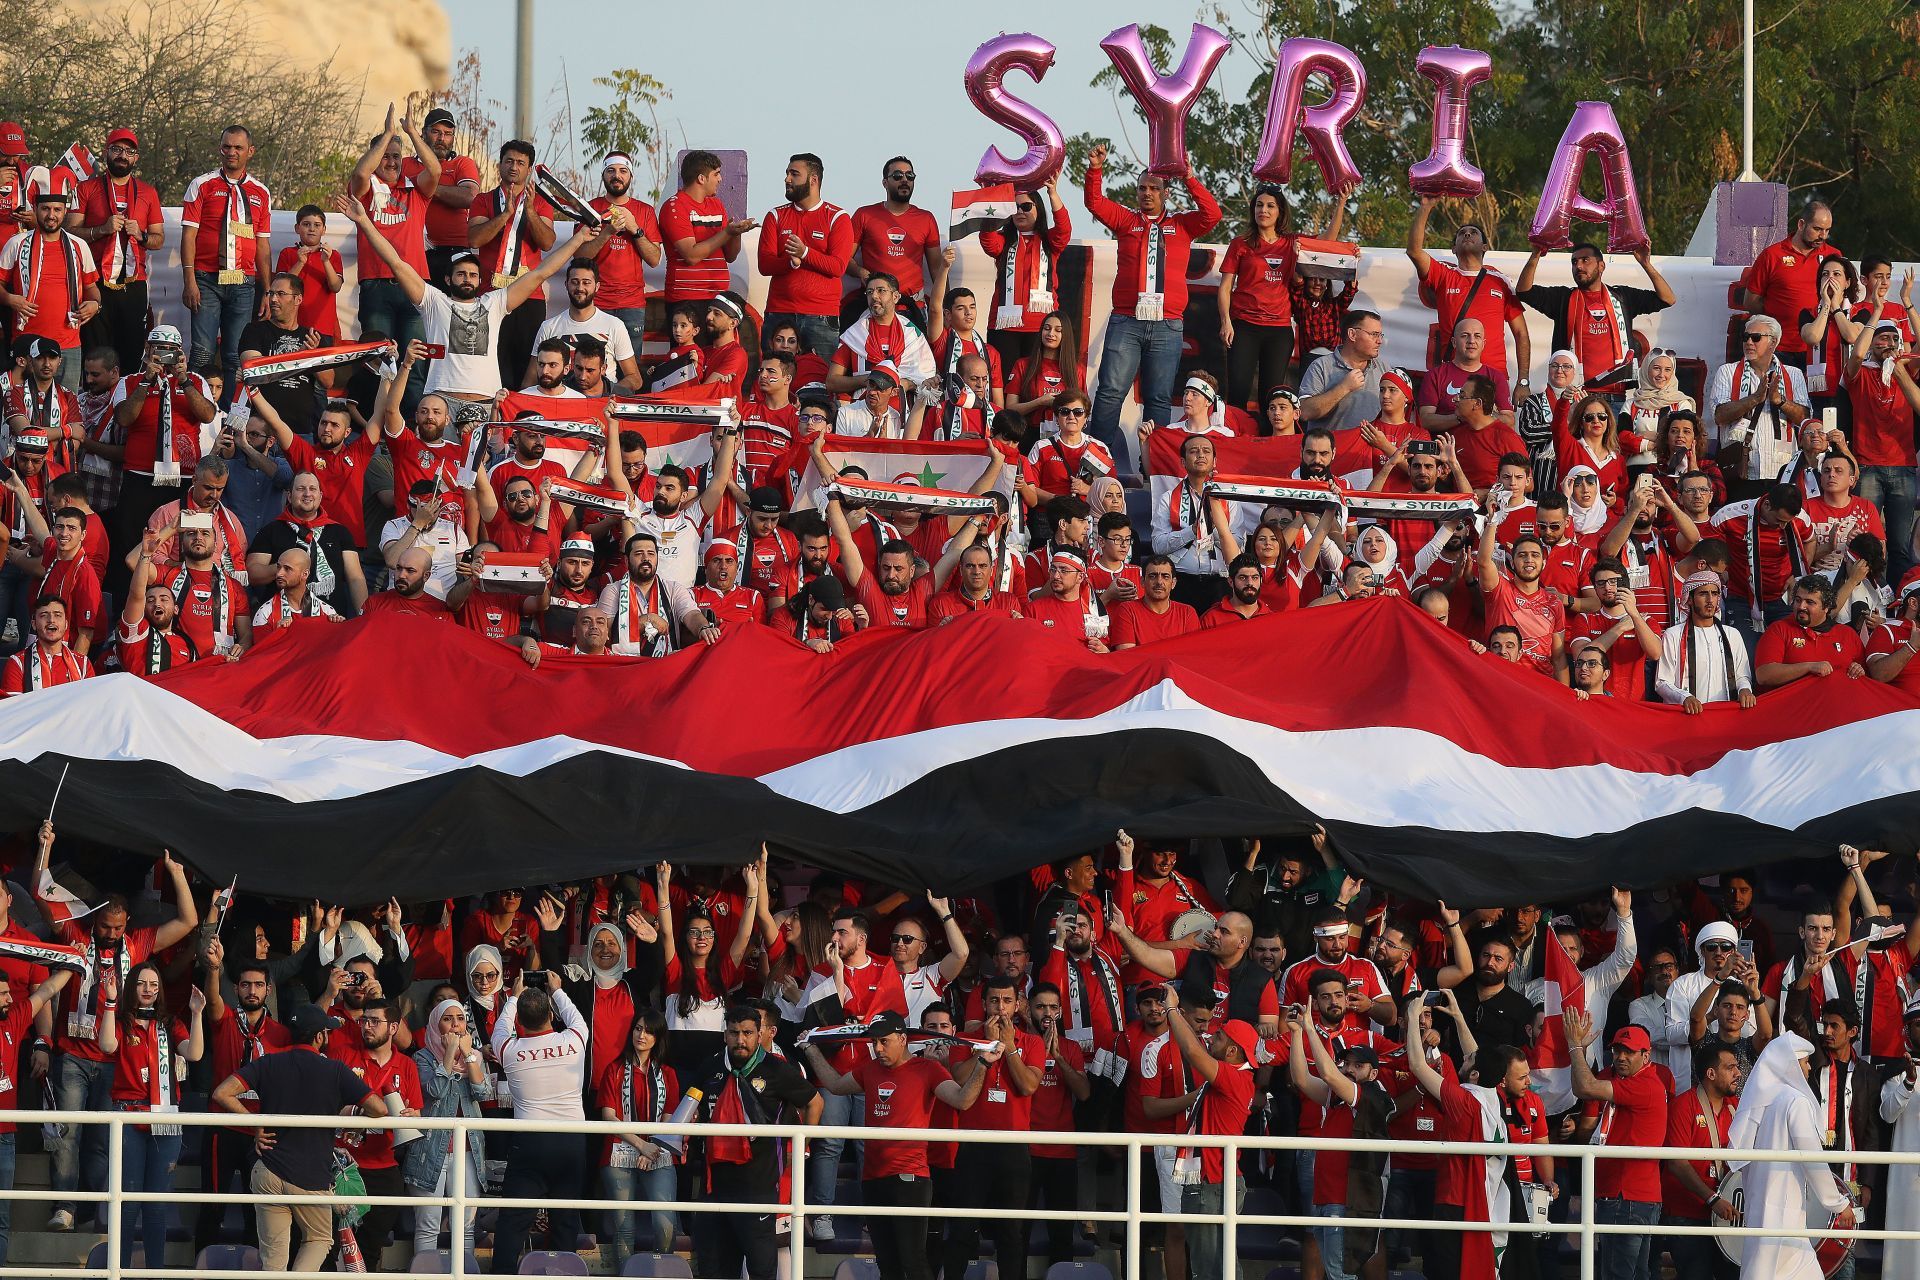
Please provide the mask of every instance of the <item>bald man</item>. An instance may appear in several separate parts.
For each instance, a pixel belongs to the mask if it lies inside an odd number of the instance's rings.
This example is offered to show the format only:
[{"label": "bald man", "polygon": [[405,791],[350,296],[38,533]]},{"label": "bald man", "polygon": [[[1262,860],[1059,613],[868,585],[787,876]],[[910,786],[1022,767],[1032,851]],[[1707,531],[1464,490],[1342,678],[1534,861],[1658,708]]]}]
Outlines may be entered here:
[{"label": "bald man", "polygon": [[1134,934],[1116,910],[1110,913],[1109,923],[1131,959],[1152,973],[1166,979],[1179,978],[1183,990],[1215,991],[1223,1000],[1217,1017],[1254,1023],[1262,1039],[1273,1040],[1280,1035],[1279,996],[1272,973],[1252,960],[1253,923],[1246,914],[1232,910],[1219,916],[1213,928],[1202,935],[1200,946],[1184,954],[1146,942]]},{"label": "bald man", "polygon": [[366,616],[381,614],[414,614],[450,620],[452,613],[444,599],[437,596],[429,589],[433,581],[435,568],[433,553],[422,547],[411,547],[401,552],[392,567],[392,583],[389,589],[370,596],[364,612]]},{"label": "bald man", "polygon": [[318,617],[337,622],[344,619],[310,588],[313,558],[304,550],[296,547],[283,550],[275,560],[273,570],[274,595],[256,611],[252,622],[257,629],[276,629],[288,627],[297,618]]}]

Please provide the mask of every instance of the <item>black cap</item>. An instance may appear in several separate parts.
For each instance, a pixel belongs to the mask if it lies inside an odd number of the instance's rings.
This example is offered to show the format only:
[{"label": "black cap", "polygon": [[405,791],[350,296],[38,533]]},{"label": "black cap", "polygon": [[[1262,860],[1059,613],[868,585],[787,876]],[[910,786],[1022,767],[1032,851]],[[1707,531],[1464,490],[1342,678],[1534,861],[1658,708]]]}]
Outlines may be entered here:
[{"label": "black cap", "polygon": [[845,595],[840,583],[831,573],[825,573],[814,579],[804,588],[810,605],[817,604],[831,611],[837,611],[845,606]]},{"label": "black cap", "polygon": [[756,486],[749,491],[749,510],[755,513],[780,515],[785,513],[785,506],[779,490],[770,486]]},{"label": "black cap", "polygon": [[909,1028],[903,1017],[897,1013],[889,1011],[877,1015],[868,1025],[868,1035],[875,1039],[898,1033],[904,1034]]},{"label": "black cap", "polygon": [[452,126],[458,124],[450,111],[444,108],[434,108],[426,114],[423,124],[423,129],[442,123]]},{"label": "black cap", "polygon": [[343,1023],[341,1019],[331,1016],[315,1004],[304,1004],[295,1008],[286,1019],[285,1024],[296,1043],[306,1043],[321,1033],[342,1027]]},{"label": "black cap", "polygon": [[42,336],[29,336],[24,341],[24,353],[27,359],[44,358],[59,358],[63,353],[58,343],[50,337]]}]

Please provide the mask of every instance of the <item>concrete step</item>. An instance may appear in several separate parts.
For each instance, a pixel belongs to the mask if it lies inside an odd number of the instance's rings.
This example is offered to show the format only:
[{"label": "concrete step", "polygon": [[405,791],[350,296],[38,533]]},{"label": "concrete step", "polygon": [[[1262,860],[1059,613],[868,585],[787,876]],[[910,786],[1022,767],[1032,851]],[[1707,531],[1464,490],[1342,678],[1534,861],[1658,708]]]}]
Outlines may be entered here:
[{"label": "concrete step", "polygon": [[43,1188],[50,1185],[50,1158],[46,1152],[18,1151],[15,1160],[15,1186],[26,1189]]},{"label": "concrete step", "polygon": [[[105,1239],[104,1235],[77,1232],[57,1233],[35,1230],[22,1231],[16,1227],[11,1236],[8,1258],[8,1266],[35,1266],[77,1268],[83,1265],[90,1249]],[[22,1206],[15,1204],[16,1219]],[[192,1260],[189,1256],[183,1260],[189,1265]]]}]

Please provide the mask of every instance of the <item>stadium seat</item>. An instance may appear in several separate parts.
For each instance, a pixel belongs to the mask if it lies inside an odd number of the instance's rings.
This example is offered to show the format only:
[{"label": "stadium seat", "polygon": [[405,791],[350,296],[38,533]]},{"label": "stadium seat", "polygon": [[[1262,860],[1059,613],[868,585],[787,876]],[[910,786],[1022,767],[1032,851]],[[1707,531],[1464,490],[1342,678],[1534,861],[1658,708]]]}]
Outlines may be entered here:
[{"label": "stadium seat", "polygon": [[[1288,1228],[1259,1224],[1242,1223],[1237,1227],[1236,1244],[1241,1257],[1263,1261],[1293,1261],[1299,1258],[1298,1247],[1287,1235]],[[1281,1215],[1286,1209],[1278,1193],[1270,1188],[1252,1187],[1247,1190],[1241,1213],[1252,1216]]]},{"label": "stadium seat", "polygon": [[[453,1270],[449,1251],[444,1250],[432,1250],[416,1253],[409,1266],[410,1271],[422,1274],[451,1274]],[[466,1254],[465,1271],[469,1276],[482,1274],[476,1254],[470,1250]]]},{"label": "stadium seat", "polygon": [[[93,1245],[89,1250],[85,1266],[89,1270],[106,1270],[108,1266],[108,1243],[103,1240]],[[144,1245],[135,1244],[132,1251],[131,1260],[127,1265],[135,1269],[143,1269],[146,1265],[144,1258]]]},{"label": "stadium seat", "polygon": [[996,1262],[990,1259],[976,1259],[968,1265],[963,1280],[999,1280],[999,1270]]},{"label": "stadium seat", "polygon": [[1106,1265],[1096,1262],[1074,1260],[1056,1263],[1049,1267],[1046,1273],[1046,1280],[1112,1280],[1112,1274]]},{"label": "stadium seat", "polygon": [[627,1259],[619,1275],[625,1277],[644,1277],[673,1278],[677,1280],[691,1280],[692,1273],[688,1261],[676,1254],[654,1253],[636,1253]]},{"label": "stadium seat", "polygon": [[577,1253],[541,1250],[529,1252],[522,1258],[518,1274],[522,1275],[583,1277],[590,1274],[586,1260]]},{"label": "stadium seat", "polygon": [[846,1258],[839,1263],[834,1271],[832,1280],[880,1280],[880,1273],[876,1262],[867,1258]]},{"label": "stadium seat", "polygon": [[201,1250],[196,1260],[196,1269],[202,1271],[263,1271],[264,1267],[259,1251],[250,1245],[215,1244]]}]

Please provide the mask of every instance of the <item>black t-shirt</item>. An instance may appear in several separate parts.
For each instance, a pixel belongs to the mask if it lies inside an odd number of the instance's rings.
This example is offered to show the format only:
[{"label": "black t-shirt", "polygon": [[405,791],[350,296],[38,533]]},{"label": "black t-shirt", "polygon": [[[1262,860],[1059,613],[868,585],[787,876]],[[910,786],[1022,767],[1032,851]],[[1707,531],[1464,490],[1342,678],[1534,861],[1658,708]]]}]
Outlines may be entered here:
[{"label": "black t-shirt", "polygon": [[[346,558],[357,555],[352,534],[346,527],[337,523],[330,523],[318,529],[317,542],[331,572],[330,582],[319,572],[317,564],[309,580],[310,589],[345,619],[356,616],[344,567]],[[286,520],[277,518],[267,522],[253,538],[247,549],[249,554],[263,553],[274,559],[290,548],[309,549],[297,528]],[[273,589],[269,587],[262,589],[261,600],[270,597]],[[328,582],[331,590],[322,590],[322,582]]]},{"label": "black t-shirt", "polygon": [[[818,1092],[794,1064],[768,1053],[742,1081],[740,1096],[746,1124],[794,1123]],[[708,1161],[708,1143],[701,1141],[694,1144],[699,1161],[707,1166],[712,1193],[728,1199],[764,1202],[777,1198],[775,1147],[785,1139],[756,1138],[751,1141],[751,1157],[745,1164]],[[729,1073],[724,1050],[705,1070],[692,1073],[682,1081],[684,1087],[701,1087],[705,1093],[694,1120],[699,1123],[717,1123],[715,1112],[720,1103]]]},{"label": "black t-shirt", "polygon": [[[298,374],[259,385],[261,394],[295,433],[311,437],[324,393],[312,374]],[[269,320],[256,320],[246,325],[241,337],[240,350],[255,351],[265,356],[297,354],[309,351],[308,338],[314,331],[304,325],[284,330]],[[319,335],[319,347],[331,346],[331,340],[324,335]]]},{"label": "black t-shirt", "polygon": [[[365,1082],[344,1064],[301,1046],[256,1059],[235,1074],[259,1094],[262,1113],[289,1115],[332,1115],[359,1104],[372,1093]],[[288,1183],[303,1190],[318,1191],[331,1188],[334,1131],[329,1128],[300,1128],[273,1130],[275,1145],[260,1155],[267,1168]]]},{"label": "black t-shirt", "polygon": [[[1483,1001],[1479,996],[1477,983],[1471,978],[1454,990],[1463,1017],[1478,1043],[1483,1046],[1507,1045],[1523,1049],[1530,1046],[1536,1007],[1522,993],[1503,983],[1494,995]],[[1461,1057],[1451,1018],[1435,1018],[1434,1022],[1441,1035],[1444,1049],[1458,1062]]]},{"label": "black t-shirt", "polygon": [[1218,992],[1224,987],[1227,1018],[1256,1023],[1261,1019],[1260,1007],[1265,991],[1274,981],[1273,975],[1255,963],[1249,951],[1232,970],[1223,971],[1212,955],[1195,949],[1189,953],[1180,975],[1181,987]]},{"label": "black t-shirt", "polygon": [[[1569,303],[1575,290],[1570,286],[1536,286],[1515,295],[1516,299],[1551,319],[1553,326],[1551,350],[1574,350],[1568,323]],[[1668,307],[1653,290],[1629,286],[1607,285],[1614,298],[1618,303],[1626,329],[1630,334],[1638,317],[1664,310]],[[1622,342],[1629,342],[1627,335],[1623,333]]]}]

